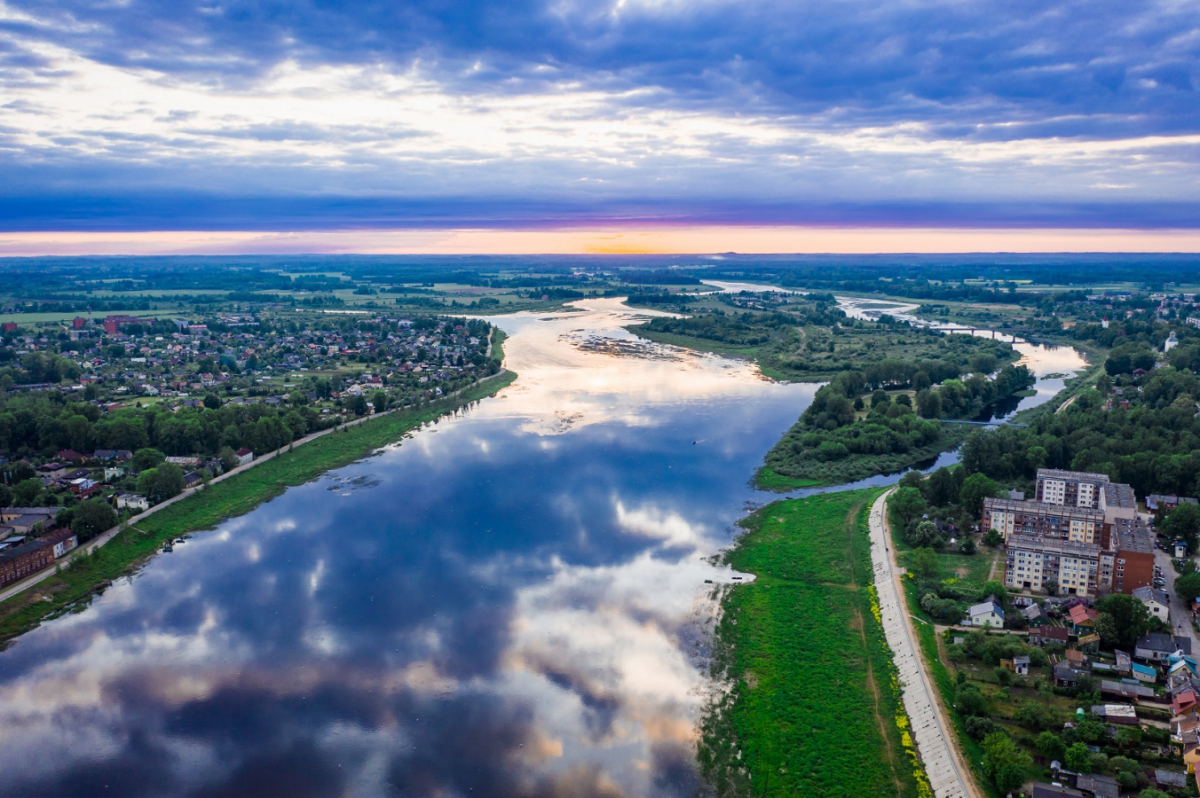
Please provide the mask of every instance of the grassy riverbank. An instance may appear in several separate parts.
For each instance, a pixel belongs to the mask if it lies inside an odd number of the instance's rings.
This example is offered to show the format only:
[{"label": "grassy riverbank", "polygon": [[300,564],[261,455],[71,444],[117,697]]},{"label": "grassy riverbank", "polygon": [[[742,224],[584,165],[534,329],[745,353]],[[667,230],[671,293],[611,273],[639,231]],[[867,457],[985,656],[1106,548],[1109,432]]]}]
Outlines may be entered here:
[{"label": "grassy riverbank", "polygon": [[757,575],[754,582],[729,589],[724,596],[714,651],[714,671],[731,685],[728,693],[713,703],[703,721],[699,758],[704,775],[718,796],[873,795],[919,796],[924,776],[915,762],[889,652],[878,617],[866,524],[868,509],[878,490],[863,490],[820,495],[770,504],[743,521],[746,531],[725,557],[734,568]]},{"label": "grassy riverbank", "polygon": [[303,484],[330,470],[350,464],[381,447],[400,439],[405,433],[465,405],[496,393],[517,378],[510,372],[464,391],[461,395],[424,408],[397,411],[321,437],[223,481],[216,483],[120,532],[111,542],[87,556],[79,557],[56,575],[0,605],[0,641],[7,641],[39,625],[45,619],[85,608],[92,595],[104,589],[111,581],[133,572],[169,539],[214,526],[231,517],[241,515],[282,493],[287,487]]}]

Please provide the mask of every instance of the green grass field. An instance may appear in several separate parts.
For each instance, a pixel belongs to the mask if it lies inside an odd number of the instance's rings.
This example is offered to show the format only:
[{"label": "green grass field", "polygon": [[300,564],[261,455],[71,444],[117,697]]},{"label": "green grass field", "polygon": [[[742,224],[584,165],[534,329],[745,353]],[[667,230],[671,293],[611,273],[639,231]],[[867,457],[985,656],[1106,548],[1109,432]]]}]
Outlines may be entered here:
[{"label": "green grass field", "polygon": [[861,796],[865,795],[916,796],[923,792],[922,774],[897,720],[904,717],[873,593],[866,515],[875,490],[827,494],[770,504],[744,521],[746,531],[726,557],[732,567],[756,575],[755,582],[730,589],[724,596],[714,655],[714,670],[728,679],[732,689],[712,705],[703,722],[699,758],[704,775],[718,796]]},{"label": "green grass field", "polygon": [[215,526],[232,517],[241,515],[284,492],[287,487],[303,484],[330,470],[345,466],[402,437],[405,433],[459,407],[497,392],[517,378],[511,371],[464,392],[461,396],[425,408],[400,411],[328,434],[197,493],[119,533],[109,544],[72,562],[58,574],[0,605],[0,641],[7,641],[39,625],[46,618],[85,608],[92,595],[112,580],[131,573],[168,539]]}]

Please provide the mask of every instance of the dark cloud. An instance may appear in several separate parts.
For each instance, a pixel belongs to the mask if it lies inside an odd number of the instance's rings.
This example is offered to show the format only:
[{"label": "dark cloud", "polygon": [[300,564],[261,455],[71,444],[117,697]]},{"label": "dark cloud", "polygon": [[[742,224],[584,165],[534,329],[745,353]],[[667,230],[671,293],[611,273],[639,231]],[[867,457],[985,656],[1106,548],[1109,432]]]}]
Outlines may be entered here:
[{"label": "dark cloud", "polygon": [[[842,2],[796,5],[768,2],[649,4],[518,2],[362,2],[255,0],[148,0],[120,5],[74,0],[12,0],[9,5],[59,25],[15,29],[22,36],[54,39],[102,62],[237,84],[251,82],[285,59],[307,64],[420,64],[463,91],[537,91],[552,81],[570,80],[601,88],[661,88],[675,104],[809,114],[837,108],[840,117],[1007,119],[1025,113],[1138,113],[1152,129],[1179,116],[1197,122],[1200,103],[1170,94],[1192,92],[1200,44],[1183,34],[1196,28],[1200,7],[1195,2],[1153,6],[1068,0],[1049,5],[1031,0],[1001,4]],[[1162,88],[1158,91],[1129,83],[1126,74],[1147,74]]]},{"label": "dark cloud", "polygon": [[[1200,133],[1200,0],[1158,5],[1097,3],[1091,0],[890,3],[879,0],[784,4],[761,0],[691,3],[392,0],[136,0],[9,0],[7,6],[32,18],[0,21],[0,86],[23,91],[71,79],[41,45],[55,44],[100,63],[141,70],[163,88],[182,82],[197,90],[252,91],[283,65],[368,67],[363,77],[411,71],[466,107],[502,96],[539,96],[543,114],[553,92],[600,91],[596,103],[563,103],[542,120],[568,129],[548,132],[549,145],[517,134],[503,152],[472,146],[400,125],[352,125],[337,119],[259,119],[156,110],[159,130],[142,134],[136,120],[113,121],[124,133],[96,129],[42,131],[38,138],[5,132],[0,155],[7,182],[0,229],[320,228],[383,225],[501,226],[611,220],[784,223],[1193,227],[1197,223],[1193,173],[1200,155],[1192,143],[1143,157],[1129,150],[1083,161],[1063,150],[961,159],[953,148],[1026,141],[1097,141]],[[561,140],[577,121],[641,121],[662,110],[730,120],[753,118],[786,133],[764,142],[725,131],[692,131],[684,142],[672,140],[669,118],[661,142],[643,129],[608,128],[609,146],[568,148]],[[810,136],[902,127],[910,142],[936,142],[935,149],[841,148]],[[37,110],[25,100],[4,107],[13,114]],[[1096,186],[1138,189],[1110,197]],[[394,144],[416,136],[419,150]]]}]

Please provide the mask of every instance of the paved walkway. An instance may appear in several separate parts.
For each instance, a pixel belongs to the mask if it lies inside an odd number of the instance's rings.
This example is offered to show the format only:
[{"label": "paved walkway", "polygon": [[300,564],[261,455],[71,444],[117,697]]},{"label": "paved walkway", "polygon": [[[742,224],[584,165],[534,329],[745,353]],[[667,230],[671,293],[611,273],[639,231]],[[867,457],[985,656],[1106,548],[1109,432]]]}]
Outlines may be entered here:
[{"label": "paved walkway", "polygon": [[[205,486],[198,486],[184,491],[171,499],[158,504],[99,535],[84,545],[57,561],[56,565],[62,567],[75,558],[89,553],[103,546],[113,539],[123,528],[137,524],[151,515],[187,498],[197,492],[203,490]],[[360,424],[376,418],[409,408],[406,406],[359,418],[328,429],[312,433],[278,449],[258,457],[246,464],[235,468],[211,480],[208,484],[215,484],[275,458],[281,453],[310,442],[330,433]],[[55,575],[59,569],[51,567],[43,570],[18,583],[12,585],[0,592],[0,603]],[[480,379],[469,385],[443,396],[441,400],[454,398],[464,391],[508,373],[507,369],[502,369],[496,373]],[[491,345],[489,340],[489,354]]]},{"label": "paved walkway", "polygon": [[972,796],[970,771],[947,734],[953,734],[953,729],[937,700],[920,655],[903,595],[885,521],[885,507],[890,490],[873,503],[869,518],[872,562],[885,635],[899,673],[903,703],[911,725],[912,733],[936,798],[968,798]]}]

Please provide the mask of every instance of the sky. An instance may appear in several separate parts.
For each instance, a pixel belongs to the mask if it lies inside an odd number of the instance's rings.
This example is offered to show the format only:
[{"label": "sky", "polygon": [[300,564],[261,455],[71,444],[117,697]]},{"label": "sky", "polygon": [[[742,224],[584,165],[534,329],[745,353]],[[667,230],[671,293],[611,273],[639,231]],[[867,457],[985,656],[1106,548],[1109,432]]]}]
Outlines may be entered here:
[{"label": "sky", "polygon": [[757,0],[508,0],[359,0],[0,0],[0,255],[99,252],[333,252],[1200,251],[1200,0],[1141,3],[899,0],[786,3]]}]

